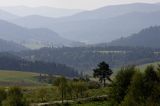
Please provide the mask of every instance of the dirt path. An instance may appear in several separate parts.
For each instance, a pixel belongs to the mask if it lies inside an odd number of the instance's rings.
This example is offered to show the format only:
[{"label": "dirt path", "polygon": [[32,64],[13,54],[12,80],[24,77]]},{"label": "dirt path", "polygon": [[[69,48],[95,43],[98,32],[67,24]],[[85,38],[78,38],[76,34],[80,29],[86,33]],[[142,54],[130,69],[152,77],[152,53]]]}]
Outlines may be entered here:
[{"label": "dirt path", "polygon": [[[90,97],[77,99],[75,100],[64,100],[64,103],[71,103],[78,102],[87,101],[98,100],[96,101],[101,100],[107,100],[108,99],[108,95],[101,95],[103,96]],[[61,101],[52,101],[54,102],[40,103],[34,103],[30,105],[32,106],[47,106],[56,104],[60,104],[63,102]]]}]

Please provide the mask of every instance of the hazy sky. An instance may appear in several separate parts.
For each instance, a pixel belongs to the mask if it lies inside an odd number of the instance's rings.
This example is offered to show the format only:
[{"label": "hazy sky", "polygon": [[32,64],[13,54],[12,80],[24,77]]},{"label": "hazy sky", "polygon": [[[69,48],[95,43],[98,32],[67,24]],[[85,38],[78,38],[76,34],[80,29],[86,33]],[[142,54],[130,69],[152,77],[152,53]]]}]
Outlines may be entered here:
[{"label": "hazy sky", "polygon": [[3,6],[14,6],[18,5],[33,6],[33,7],[38,6],[47,6],[61,8],[69,8],[86,9],[92,9],[100,7],[107,5],[120,4],[128,3],[137,2],[142,2],[151,3],[160,2],[160,0],[0,0],[0,4],[1,8]]}]

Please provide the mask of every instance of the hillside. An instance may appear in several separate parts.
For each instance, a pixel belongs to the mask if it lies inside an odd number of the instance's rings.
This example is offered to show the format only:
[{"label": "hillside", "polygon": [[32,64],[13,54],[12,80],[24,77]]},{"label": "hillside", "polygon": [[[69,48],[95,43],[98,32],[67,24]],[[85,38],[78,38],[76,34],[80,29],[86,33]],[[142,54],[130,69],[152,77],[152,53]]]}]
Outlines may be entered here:
[{"label": "hillside", "polygon": [[158,60],[157,62],[153,62],[145,64],[144,64],[137,66],[138,68],[144,71],[147,67],[147,66],[152,65],[156,67],[157,68],[160,63]]},{"label": "hillside", "polygon": [[16,43],[4,40],[0,39],[0,52],[12,52],[10,51],[14,52],[12,51],[17,52],[18,51],[27,50],[27,48],[23,46]]},{"label": "hillside", "polygon": [[81,20],[96,19],[105,19],[118,16],[133,12],[148,12],[159,11],[160,9],[160,8],[159,4],[155,4],[143,3],[130,3],[132,4],[128,4],[112,5],[106,6],[99,8],[89,11],[85,11],[80,13],[78,13],[70,17],[68,17],[66,18],[65,16],[65,19],[72,20]]},{"label": "hillside", "polygon": [[39,73],[26,72],[16,71],[2,70],[0,70],[0,85],[3,86],[19,85],[24,86],[35,85],[40,84],[38,81],[37,77],[39,76]]},{"label": "hillside", "polygon": [[12,55],[9,53],[0,53],[0,70],[13,70],[13,71],[15,70],[25,72],[32,72],[45,74],[56,75],[62,75],[70,77],[74,77],[79,75],[78,74],[74,69],[63,64],[59,64],[52,62],[37,61],[33,61],[25,60],[17,56],[13,55]]},{"label": "hillside", "polygon": [[121,38],[117,40],[115,40],[108,44],[108,45],[117,46],[129,46],[136,47],[134,46],[149,47],[156,48],[160,48],[160,26],[154,26],[156,27],[151,27],[144,29],[137,33],[125,38]]},{"label": "hillside", "polygon": [[[77,45],[82,43],[75,42],[65,39],[61,37],[55,32],[51,30],[44,28],[42,28],[30,29],[13,24],[6,21],[0,20],[0,38],[6,40],[12,41],[23,45],[27,47],[33,47],[37,48],[44,47],[54,47],[69,46],[73,46],[77,44]],[[36,46],[33,46],[34,45]]]},{"label": "hillside", "polygon": [[81,41],[89,43],[95,43],[108,42],[121,37],[123,36],[125,37],[142,29],[146,27],[157,25],[159,25],[160,23],[159,18],[160,20],[160,6],[157,4],[134,3],[136,4],[117,5],[113,6],[109,6],[98,9],[92,11],[82,12],[78,14],[68,17],[52,19],[51,18],[38,16],[37,19],[39,20],[35,21],[35,17],[31,16],[24,17],[16,19],[12,21],[16,24],[31,28],[44,27],[51,29],[55,31],[65,38],[77,41]]},{"label": "hillside", "polygon": [[155,49],[139,47],[126,47],[114,46],[94,47],[90,46],[92,47],[81,47],[69,48],[65,47],[61,48],[42,48],[38,50],[35,50],[23,51],[15,54],[22,57],[26,59],[35,61],[36,60],[50,62],[55,62],[63,64],[65,64],[68,66],[70,66],[80,71],[85,71],[83,72],[89,71],[91,72],[93,68],[95,68],[98,63],[102,61],[105,61],[110,64],[111,67],[114,68],[120,67],[125,65],[134,64],[138,65],[141,64],[148,63],[160,60],[159,49]]}]

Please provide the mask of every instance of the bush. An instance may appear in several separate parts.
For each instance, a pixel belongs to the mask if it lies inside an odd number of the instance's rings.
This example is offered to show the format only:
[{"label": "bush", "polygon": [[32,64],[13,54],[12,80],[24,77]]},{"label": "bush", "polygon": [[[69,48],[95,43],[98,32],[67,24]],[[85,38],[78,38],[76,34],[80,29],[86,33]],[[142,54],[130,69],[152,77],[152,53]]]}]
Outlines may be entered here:
[{"label": "bush", "polygon": [[129,85],[130,85],[131,81],[131,80],[133,76],[136,71],[135,67],[131,66],[127,66],[129,67],[125,67],[121,69],[115,77],[115,79],[113,81],[111,87],[112,85],[111,92],[110,91],[111,95],[110,95],[114,104],[118,104],[121,103],[121,102],[124,98],[127,93]]},{"label": "bush", "polygon": [[6,99],[7,93],[6,95],[5,89],[2,89],[1,87],[0,92],[0,106],[2,106],[2,101]]},{"label": "bush", "polygon": [[35,97],[36,95],[36,100],[37,98],[39,102],[46,102],[48,99],[48,94],[47,89],[43,88],[39,88],[41,89],[37,89],[36,93]]},{"label": "bush", "polygon": [[89,81],[88,84],[88,88],[91,89],[99,89],[101,86],[101,84],[95,81]]},{"label": "bush", "polygon": [[144,89],[143,84],[143,74],[139,72],[135,72],[137,73],[133,76],[132,82],[131,80],[131,85],[129,87],[128,92],[125,97],[123,103],[122,101],[121,106],[137,106],[135,105],[140,106],[141,102],[144,101],[143,96],[143,91],[142,90]]},{"label": "bush", "polygon": [[121,106],[137,106],[135,105],[140,106],[160,106],[160,85],[159,78],[157,74],[157,72],[154,68],[153,66],[148,66],[145,70],[145,72],[144,73],[136,72],[136,73],[133,78],[131,82],[131,84],[128,90],[128,92],[125,97],[122,103],[121,102]]},{"label": "bush", "polygon": [[28,106],[28,103],[26,101],[20,88],[16,87],[13,87],[9,88],[6,100],[4,100],[2,104],[4,105],[2,106]]}]

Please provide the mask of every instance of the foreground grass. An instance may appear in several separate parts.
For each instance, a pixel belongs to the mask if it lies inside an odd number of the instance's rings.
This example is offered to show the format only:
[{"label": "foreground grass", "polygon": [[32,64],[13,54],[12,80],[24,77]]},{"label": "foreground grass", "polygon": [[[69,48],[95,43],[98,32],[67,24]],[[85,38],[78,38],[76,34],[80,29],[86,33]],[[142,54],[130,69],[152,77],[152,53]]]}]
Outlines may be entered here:
[{"label": "foreground grass", "polygon": [[86,91],[89,96],[93,97],[94,96],[98,96],[105,95],[109,94],[109,87],[105,87],[105,88],[94,89],[90,89]]}]

